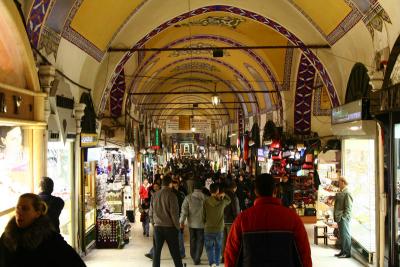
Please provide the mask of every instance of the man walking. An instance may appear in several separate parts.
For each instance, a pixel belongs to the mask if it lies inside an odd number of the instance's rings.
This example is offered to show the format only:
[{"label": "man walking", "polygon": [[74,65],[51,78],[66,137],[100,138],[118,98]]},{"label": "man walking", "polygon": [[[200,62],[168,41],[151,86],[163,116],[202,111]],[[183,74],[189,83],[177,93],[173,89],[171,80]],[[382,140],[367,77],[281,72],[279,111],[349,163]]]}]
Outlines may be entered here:
[{"label": "man walking", "polygon": [[334,219],[338,224],[339,231],[341,244],[341,249],[339,253],[334,255],[340,258],[351,258],[351,244],[350,225],[352,206],[353,199],[347,187],[348,183],[344,177],[339,177],[339,186],[340,192],[337,193],[335,197],[334,212]]},{"label": "man walking", "polygon": [[275,188],[274,178],[269,174],[261,174],[255,180],[255,189],[256,199],[253,206],[239,214],[233,224],[227,240],[226,248],[224,253],[225,267],[242,266],[276,266],[295,267],[299,266],[308,267],[312,267],[311,251],[306,230],[299,216],[293,211],[283,206],[280,199],[273,196]]},{"label": "man walking", "polygon": [[48,177],[42,177],[40,184],[41,191],[42,191],[39,195],[42,200],[46,203],[48,207],[48,211],[47,214],[50,219],[52,224],[57,232],[60,233],[60,224],[59,217],[61,213],[65,203],[64,202],[60,197],[53,196],[52,194],[54,187],[54,183],[52,179]]},{"label": "man walking", "polygon": [[199,265],[201,260],[200,261],[203,250],[204,242],[204,232],[203,209],[203,203],[207,197],[202,192],[203,184],[198,176],[194,184],[194,192],[186,197],[183,202],[182,207],[180,219],[180,225],[182,230],[184,227],[184,223],[187,217],[188,222],[190,238],[190,253],[192,260],[193,258],[194,265]]},{"label": "man walking", "polygon": [[211,267],[219,266],[221,253],[222,240],[223,236],[224,222],[224,210],[226,206],[230,204],[231,200],[222,190],[220,191],[219,184],[214,183],[210,185],[210,190],[211,196],[204,202],[203,209],[204,218],[205,226],[205,246],[207,253],[209,264]]},{"label": "man walking", "polygon": [[154,225],[154,232],[153,245],[154,249],[153,262],[153,267],[160,267],[160,257],[162,248],[165,240],[167,243],[173,260],[176,267],[183,267],[182,260],[180,255],[178,238],[179,224],[179,207],[177,198],[171,187],[172,181],[170,176],[165,176],[162,181],[162,189],[154,194],[151,202],[149,215],[151,223]]}]

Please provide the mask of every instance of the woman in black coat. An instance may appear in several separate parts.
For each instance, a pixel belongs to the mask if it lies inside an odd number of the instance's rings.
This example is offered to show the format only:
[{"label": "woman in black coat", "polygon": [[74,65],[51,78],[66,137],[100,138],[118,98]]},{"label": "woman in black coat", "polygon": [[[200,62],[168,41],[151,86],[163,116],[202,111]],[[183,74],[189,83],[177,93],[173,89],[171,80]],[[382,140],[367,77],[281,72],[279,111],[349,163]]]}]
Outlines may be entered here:
[{"label": "woman in black coat", "polygon": [[5,267],[40,266],[46,267],[61,266],[82,267],[86,266],[84,262],[71,246],[69,246],[60,234],[55,231],[49,219],[46,215],[47,207],[38,195],[29,193],[20,196],[16,208],[16,215],[9,221],[3,234],[0,239],[0,267]]}]

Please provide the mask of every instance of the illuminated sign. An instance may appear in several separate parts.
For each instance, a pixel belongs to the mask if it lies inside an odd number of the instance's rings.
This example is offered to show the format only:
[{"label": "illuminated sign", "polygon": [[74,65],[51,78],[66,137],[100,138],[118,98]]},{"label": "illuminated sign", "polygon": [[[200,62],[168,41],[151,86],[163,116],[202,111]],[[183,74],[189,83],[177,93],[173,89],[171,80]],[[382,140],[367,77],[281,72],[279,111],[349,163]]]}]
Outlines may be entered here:
[{"label": "illuminated sign", "polygon": [[368,101],[365,99],[361,99],[356,101],[345,104],[338,107],[332,108],[331,118],[331,122],[332,124],[336,124],[366,119],[368,118],[369,108]]},{"label": "illuminated sign", "polygon": [[88,134],[82,133],[81,136],[81,147],[92,147],[97,146],[98,142],[98,138],[97,134]]}]

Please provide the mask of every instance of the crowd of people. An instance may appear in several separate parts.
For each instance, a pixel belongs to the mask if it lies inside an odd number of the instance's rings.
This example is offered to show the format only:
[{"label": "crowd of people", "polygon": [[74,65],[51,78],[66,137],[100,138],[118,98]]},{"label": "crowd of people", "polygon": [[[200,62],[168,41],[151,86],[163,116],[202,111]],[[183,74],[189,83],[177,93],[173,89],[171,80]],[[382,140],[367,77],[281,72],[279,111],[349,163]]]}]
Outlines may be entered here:
[{"label": "crowd of people", "polygon": [[[146,177],[139,191],[141,202],[140,208],[143,227],[143,235],[149,236],[149,224],[153,224],[153,247],[145,256],[153,260],[153,266],[160,266],[160,256],[163,244],[166,241],[175,266],[183,266],[182,259],[186,257],[183,234],[185,226],[189,227],[190,256],[196,266],[201,264],[201,256],[205,247],[209,266],[218,266],[222,261],[227,266],[260,266],[267,262],[281,261],[284,266],[312,266],[310,247],[304,225],[296,213],[280,204],[288,205],[293,193],[289,183],[275,185],[274,178],[269,174],[265,174],[255,177],[242,170],[237,169],[232,173],[222,174],[220,170],[214,170],[208,160],[204,159],[169,160],[166,167],[157,171],[153,177]],[[265,255],[266,246],[271,246],[275,248]]]}]

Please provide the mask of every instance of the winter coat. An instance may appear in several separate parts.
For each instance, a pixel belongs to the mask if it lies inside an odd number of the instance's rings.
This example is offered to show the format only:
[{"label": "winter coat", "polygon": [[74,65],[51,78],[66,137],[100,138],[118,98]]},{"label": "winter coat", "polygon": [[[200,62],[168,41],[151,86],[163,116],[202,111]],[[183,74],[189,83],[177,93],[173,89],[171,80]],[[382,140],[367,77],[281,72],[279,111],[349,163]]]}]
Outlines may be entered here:
[{"label": "winter coat", "polygon": [[150,222],[155,226],[170,227],[174,227],[178,230],[180,229],[179,222],[179,209],[178,200],[174,191],[170,188],[163,186],[161,190],[155,193],[152,197],[149,214],[150,218]]},{"label": "winter coat", "polygon": [[234,220],[240,212],[239,201],[236,195],[233,191],[227,191],[226,193],[229,197],[231,199],[231,203],[227,206],[225,207],[224,212],[224,223],[227,224],[232,224]]},{"label": "winter coat", "polygon": [[71,246],[69,246],[60,234],[54,231],[48,216],[42,216],[35,221],[32,225],[24,229],[18,228],[14,217],[10,220],[3,234],[0,239],[0,267],[25,267],[29,266],[52,267],[56,266],[61,267],[82,267],[86,266],[84,262]]},{"label": "winter coat", "polygon": [[203,213],[205,225],[205,233],[214,233],[223,232],[224,226],[224,211],[225,207],[231,203],[229,196],[225,195],[223,199],[220,200],[213,196],[209,197],[204,203],[203,208]]},{"label": "winter coat", "polygon": [[59,217],[61,213],[65,203],[64,202],[60,197],[53,196],[49,194],[42,192],[43,193],[39,193],[40,198],[47,204],[48,208],[47,216],[49,217],[55,229],[59,234],[60,232],[60,224]]},{"label": "winter coat", "polygon": [[350,221],[351,217],[352,205],[353,200],[351,195],[347,187],[340,192],[336,193],[335,199],[334,210],[334,221],[338,223],[343,219]]},{"label": "winter coat", "polygon": [[139,195],[141,200],[143,200],[149,198],[149,189],[150,185],[149,184],[145,187],[144,185],[140,185],[139,190]]},{"label": "winter coat", "polygon": [[180,218],[180,223],[183,224],[187,217],[189,229],[190,228],[204,228],[203,213],[203,203],[208,197],[202,193],[203,192],[199,189],[195,189],[193,193],[185,197],[184,201],[183,201],[181,213]]},{"label": "winter coat", "polygon": [[224,263],[226,267],[241,266],[278,266],[293,267],[297,266],[312,267],[311,251],[306,230],[303,223],[298,215],[293,211],[281,205],[280,199],[272,197],[260,197],[255,200],[254,206],[242,212],[236,219],[232,225],[226,244],[224,255]]}]

